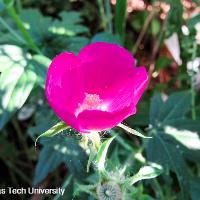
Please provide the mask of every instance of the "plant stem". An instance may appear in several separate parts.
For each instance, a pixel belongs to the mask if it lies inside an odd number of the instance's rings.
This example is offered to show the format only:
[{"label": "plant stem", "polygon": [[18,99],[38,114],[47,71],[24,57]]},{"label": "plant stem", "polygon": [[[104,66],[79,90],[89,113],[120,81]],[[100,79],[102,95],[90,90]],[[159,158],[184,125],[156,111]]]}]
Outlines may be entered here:
[{"label": "plant stem", "polygon": [[30,185],[31,185],[31,180],[28,178],[30,177],[28,177],[21,171],[14,166],[13,165],[10,161],[6,160],[8,161],[5,161],[6,165],[11,169],[9,170],[13,170],[13,172],[14,172],[18,175],[26,182]]},{"label": "plant stem", "polygon": [[10,26],[1,16],[0,18],[0,22],[12,35],[20,41],[20,42],[25,43],[24,39],[11,27]]},{"label": "plant stem", "polygon": [[20,141],[26,155],[28,161],[30,165],[31,166],[32,166],[32,162],[29,157],[29,151],[26,141],[19,125],[16,119],[14,118],[13,117],[12,122],[18,136],[19,140]]},{"label": "plant stem", "polygon": [[[12,182],[17,189],[18,185],[17,179],[14,172],[12,171],[14,170],[9,170],[9,171],[11,178]],[[8,167],[9,167],[9,164],[6,162],[8,161],[5,162]]]},{"label": "plant stem", "polygon": [[150,65],[148,75],[149,73],[149,81],[150,81],[152,77],[152,73],[154,72],[155,68],[155,64],[156,56],[159,50],[161,43],[163,39],[164,33],[167,27],[168,21],[168,16],[170,15],[167,15],[162,25],[162,27],[159,34],[158,38],[153,46],[154,46],[153,49],[151,59],[151,63]]},{"label": "plant stem", "polygon": [[22,8],[21,4],[21,0],[16,0],[16,5],[18,13],[19,12],[21,12]]},{"label": "plant stem", "polygon": [[[62,186],[62,189],[66,189],[68,186],[68,184],[69,186],[72,179],[72,175],[69,175],[64,182]],[[60,194],[57,194],[54,198],[53,200],[59,200],[61,196]]]},{"label": "plant stem", "polygon": [[24,37],[25,40],[27,44],[31,49],[40,54],[41,54],[41,53],[38,47],[36,46],[28,32],[24,26],[22,22],[16,12],[15,8],[13,6],[9,6],[8,5],[7,10],[9,14],[15,22],[17,26],[21,32]]},{"label": "plant stem", "polygon": [[[192,119],[195,120],[196,120],[196,116],[195,103],[195,96],[196,98],[195,89],[195,76],[194,69],[192,68],[190,78],[191,76],[191,105]],[[193,44],[192,59],[192,66],[194,65],[194,60],[196,56],[197,47],[197,43],[195,41]]]},{"label": "plant stem", "polygon": [[112,15],[111,11],[110,0],[105,0],[105,4],[106,16],[106,20],[107,18],[106,23],[107,21],[106,26],[109,33],[113,33],[112,27],[113,29],[112,20]]},{"label": "plant stem", "polygon": [[133,55],[134,54],[136,53],[139,46],[140,45],[143,38],[146,32],[148,27],[154,16],[156,12],[156,11],[154,8],[149,14],[146,19],[141,31],[138,38],[137,39],[137,40],[132,50]]},{"label": "plant stem", "polygon": [[152,58],[152,60],[155,60],[156,56],[157,53],[161,44],[165,30],[166,30],[168,22],[168,16],[170,15],[167,15],[162,25],[162,27],[157,40],[156,41],[155,45],[153,49]]},{"label": "plant stem", "polygon": [[104,8],[103,0],[97,0],[97,1],[99,8],[101,19],[101,23],[103,28],[105,29],[106,27],[106,21],[107,21]]},{"label": "plant stem", "polygon": [[127,0],[118,0],[116,1],[115,10],[115,29],[116,33],[120,35],[122,43],[124,43],[125,37],[126,20],[126,14],[127,4]]},{"label": "plant stem", "polygon": [[153,179],[153,182],[156,188],[155,189],[156,194],[158,199],[163,200],[165,200],[165,198],[163,194],[162,189],[159,183],[156,179]]}]

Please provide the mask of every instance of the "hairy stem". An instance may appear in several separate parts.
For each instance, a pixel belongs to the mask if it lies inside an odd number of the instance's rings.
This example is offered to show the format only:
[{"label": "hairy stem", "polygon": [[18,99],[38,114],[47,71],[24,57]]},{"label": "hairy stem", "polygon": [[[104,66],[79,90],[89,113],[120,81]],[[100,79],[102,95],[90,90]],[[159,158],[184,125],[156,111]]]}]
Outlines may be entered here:
[{"label": "hairy stem", "polygon": [[29,47],[36,52],[40,54],[41,53],[38,47],[36,46],[28,32],[24,26],[24,25],[17,14],[15,8],[13,6],[9,6],[8,5],[7,10],[9,14],[12,18],[21,32],[24,38],[24,39]]}]

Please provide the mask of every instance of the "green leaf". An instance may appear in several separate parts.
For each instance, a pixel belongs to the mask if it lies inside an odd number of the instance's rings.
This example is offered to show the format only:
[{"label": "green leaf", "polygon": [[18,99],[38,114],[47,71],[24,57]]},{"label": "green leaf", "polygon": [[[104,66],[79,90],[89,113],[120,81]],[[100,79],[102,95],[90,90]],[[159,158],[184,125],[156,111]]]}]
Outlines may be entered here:
[{"label": "green leaf", "polygon": [[[61,12],[60,14],[61,20],[56,19],[56,20],[51,19],[50,17],[44,16],[39,12],[35,9],[27,9],[21,11],[20,16],[21,18],[29,28],[29,31],[36,41],[41,42],[44,37],[49,34],[62,35],[69,36],[73,36],[84,33],[88,32],[88,28],[80,24],[83,21],[79,12]],[[39,23],[34,19],[40,19]]]},{"label": "green leaf", "polygon": [[185,159],[191,160],[196,162],[200,160],[200,150],[199,152],[200,145],[200,141],[199,137],[200,127],[199,122],[189,119],[185,116],[191,105],[191,94],[188,92],[179,92],[172,95],[170,95],[166,101],[163,101],[160,94],[154,96],[151,102],[150,117],[150,122],[153,126],[153,129],[149,131],[154,135],[152,139],[148,141],[147,146],[147,156],[148,160],[162,165],[164,170],[167,175],[170,170],[176,174],[181,190],[181,199],[189,199],[189,193],[188,189],[189,185],[187,167]]},{"label": "green leaf", "polygon": [[179,92],[170,96],[164,104],[164,106],[159,114],[159,118],[162,122],[163,124],[168,122],[173,119],[181,118],[182,117],[189,111],[191,104],[191,93],[189,92]]},{"label": "green leaf", "polygon": [[[4,128],[3,127],[9,120],[16,111],[21,108],[27,99],[33,88],[36,81],[36,74],[30,69],[32,68],[31,63],[26,60],[24,58],[21,60],[17,60],[19,59],[17,55],[21,51],[19,48],[12,45],[4,45],[4,46],[0,48],[5,51],[9,50],[12,55],[10,55],[8,62],[6,67],[4,67],[3,72],[0,77],[0,129]],[[4,63],[0,64],[4,66]],[[16,52],[13,50],[17,50]]]},{"label": "green leaf", "polygon": [[188,26],[190,29],[194,28],[194,27],[198,22],[199,24],[200,18],[200,14],[198,14],[188,20]]},{"label": "green leaf", "polygon": [[193,178],[190,182],[190,189],[191,199],[194,200],[199,200],[200,188],[200,179],[198,176],[197,178]]},{"label": "green leaf", "polygon": [[[20,31],[18,30],[14,30],[14,29],[8,20],[8,23],[6,17],[5,19],[1,17],[0,18],[0,22],[1,26],[0,33],[0,44],[11,44],[21,46],[25,45],[26,43],[22,36],[21,37],[21,33],[17,33]],[[1,3],[0,5],[0,12],[1,10]]]},{"label": "green leaf", "polygon": [[[62,42],[61,47],[62,50],[63,48],[63,51],[69,51],[73,52],[77,54],[80,50],[83,47],[89,43],[89,39],[85,37],[81,36],[82,37],[77,36],[75,37],[67,37],[69,38],[64,37],[60,38],[61,39],[60,42]],[[59,39],[57,40],[58,42],[59,40]],[[56,40],[54,41],[56,42]]]},{"label": "green leaf", "polygon": [[111,143],[115,137],[116,136],[112,137],[103,142],[100,147],[97,154],[96,161],[97,167],[99,171],[103,171],[105,167],[105,164],[107,152],[109,147]]},{"label": "green leaf", "polygon": [[156,61],[155,67],[156,65],[156,70],[162,69],[168,67],[171,63],[172,62],[169,58],[165,57],[159,57]]},{"label": "green leaf", "polygon": [[70,127],[66,125],[66,124],[62,121],[58,123],[45,132],[38,136],[35,141],[35,147],[36,145],[36,144],[39,138],[44,137],[52,137],[56,135],[69,128],[70,128]]},{"label": "green leaf", "polygon": [[70,12],[62,12],[60,13],[61,21],[59,20],[54,20],[49,29],[49,31],[55,34],[61,35],[74,36],[78,34],[80,34],[88,32],[88,28],[80,24],[82,21],[82,19],[80,13],[72,11]]},{"label": "green leaf", "polygon": [[184,160],[184,158],[179,146],[175,140],[173,138],[166,134],[162,132],[156,132],[151,140],[148,141],[147,148],[147,157],[149,161],[156,163],[162,166],[166,174],[170,170],[171,170],[176,173],[176,175],[178,179],[181,190],[181,200],[188,199],[189,194],[188,193],[189,182],[188,181],[188,174],[186,164]]},{"label": "green leaf", "polygon": [[151,179],[156,177],[160,175],[162,172],[162,167],[158,165],[155,165],[155,164],[151,166],[145,166],[141,168],[137,174],[130,178],[129,178],[126,180],[129,185],[132,185],[139,181],[147,179]]},{"label": "green leaf", "polygon": [[[49,129],[60,121],[51,108],[46,104],[42,104],[37,106],[33,118],[34,116],[34,125],[28,128],[28,133],[30,137],[31,137],[34,142],[38,136],[42,133]],[[38,99],[38,90],[36,90],[36,93],[35,98]]]},{"label": "green leaf", "polygon": [[115,131],[112,130],[110,131],[111,135],[116,137],[116,141],[124,148],[127,150],[132,152],[133,151],[133,147],[129,144],[127,140],[126,140],[122,137],[119,135],[120,134]]},{"label": "green leaf", "polygon": [[49,56],[50,57],[54,57],[56,53],[57,54],[58,54],[63,51],[67,51],[74,52],[76,55],[80,50],[80,49],[89,43],[89,39],[85,37],[81,36],[77,36],[69,37],[63,35],[59,36],[57,35],[51,36],[52,38],[52,39],[44,49],[44,54]]},{"label": "green leaf", "polygon": [[[89,43],[88,38],[78,35],[83,34],[88,32],[88,28],[82,25],[82,18],[80,12],[60,12],[60,19],[54,19],[50,17],[44,16],[39,12],[35,9],[27,9],[20,12],[20,17],[23,21],[33,39],[40,47],[42,52],[49,57],[53,57],[63,51],[71,51],[76,53],[84,46]],[[34,19],[41,19],[38,21]]]},{"label": "green leaf", "polygon": [[169,97],[165,102],[162,99],[161,95],[159,94],[154,97],[153,98],[151,102],[152,102],[150,109],[150,123],[153,125],[160,126],[168,123],[172,120],[179,118],[183,118],[186,113],[190,108],[191,104],[191,93],[187,91],[183,92],[178,92],[171,95]]},{"label": "green leaf", "polygon": [[180,118],[172,120],[170,122],[169,121],[167,125],[175,127],[179,130],[188,130],[194,132],[196,132],[200,137],[200,124],[198,120],[193,120],[189,118],[183,117],[184,118]]},{"label": "green leaf", "polygon": [[[157,95],[152,99],[150,117],[151,121],[150,122],[153,126],[155,128],[163,131],[163,133],[168,134],[179,142],[181,147],[181,151],[183,151],[187,159],[193,160],[194,162],[200,161],[199,146],[200,125],[198,121],[195,121],[185,117],[186,112],[190,109],[191,100],[190,99],[191,97],[189,92],[180,92],[169,96],[168,100],[165,102],[163,102],[161,96]],[[164,113],[166,116],[165,118]]]},{"label": "green leaf", "polygon": [[94,191],[97,186],[96,184],[94,185],[85,185],[77,183],[76,184],[74,190],[75,188],[75,190],[73,195],[76,196],[80,196],[80,193],[86,193],[91,195],[97,198],[97,196],[95,192]]},{"label": "green leaf", "polygon": [[151,25],[151,31],[153,36],[156,36],[159,32],[161,27],[160,24],[159,20],[155,18],[155,19],[152,20]]},{"label": "green leaf", "polygon": [[176,145],[180,146],[180,151],[184,153],[185,158],[194,162],[200,162],[200,125],[198,120],[196,121],[191,119],[185,118],[181,118],[183,119],[178,119],[171,121],[163,128],[164,132],[172,137],[176,140],[178,144]]},{"label": "green leaf", "polygon": [[117,44],[122,45],[120,38],[118,35],[114,35],[110,33],[106,32],[101,32],[103,33],[98,33],[95,35],[94,36],[91,41],[91,43],[98,42],[104,42],[113,43]]},{"label": "green leaf", "polygon": [[47,57],[43,55],[33,55],[31,60],[30,62],[32,63],[33,69],[32,69],[37,75],[37,82],[35,82],[43,88],[44,88],[45,84],[46,76],[48,67],[49,67],[51,60]]},{"label": "green leaf", "polygon": [[[184,117],[190,108],[191,104],[191,93],[186,91],[184,92],[178,92],[173,94],[168,97],[166,101],[163,101],[161,95],[159,94],[153,97],[151,102],[150,115],[150,121],[152,128],[149,133],[152,134],[153,138],[147,142],[147,154],[148,160],[162,165],[166,174],[169,170],[174,171],[178,179],[181,190],[181,199],[188,199],[188,188],[189,184],[188,179],[188,174],[185,159],[189,157],[197,160],[199,152],[197,151],[199,147],[198,128],[197,124],[193,121]],[[192,144],[196,144],[197,149],[192,151],[191,141],[192,139]],[[188,140],[189,137],[190,143]]]},{"label": "green leaf", "polygon": [[181,29],[181,27],[183,23],[183,5],[180,0],[175,0],[177,1],[171,0],[164,0],[164,2],[165,2],[169,4],[170,4],[170,10],[168,16],[168,24],[170,24],[166,27],[168,27],[168,37],[174,32],[180,31]]},{"label": "green leaf", "polygon": [[3,3],[8,7],[13,6],[14,2],[14,0],[3,0]]},{"label": "green leaf", "polygon": [[162,98],[160,94],[158,94],[154,96],[151,101],[150,111],[149,116],[150,124],[154,126],[158,123],[159,119],[159,114],[161,110],[163,105],[163,101]]},{"label": "green leaf", "polygon": [[146,138],[152,138],[148,136],[146,136],[135,130],[121,123],[117,125],[119,126],[117,127],[119,127],[125,130],[130,133],[139,137]]},{"label": "green leaf", "polygon": [[150,106],[149,102],[143,101],[137,106],[137,114],[135,115],[133,115],[126,119],[126,122],[132,126],[130,127],[143,127],[148,126],[149,122],[149,110]]},{"label": "green leaf", "polygon": [[165,129],[165,134],[167,134],[173,137],[174,138],[186,147],[190,149],[196,150],[200,150],[200,140],[199,136],[197,132],[193,132],[187,129],[179,129],[175,127],[170,126],[166,126]]},{"label": "green leaf", "polygon": [[96,156],[96,149],[92,146],[94,145],[90,146],[89,147],[90,151],[88,160],[87,165],[87,172],[89,172],[90,167],[92,163]]},{"label": "green leaf", "polygon": [[64,136],[64,137],[60,136],[56,136],[52,139],[53,138],[47,138],[43,139],[43,142],[44,146],[40,152],[38,162],[36,168],[34,180],[34,185],[36,185],[42,181],[47,175],[55,170],[61,163],[65,163],[69,169],[73,176],[77,177],[80,179],[84,178],[86,174],[85,173],[87,156],[83,150],[78,144],[76,140],[72,138]]},{"label": "green leaf", "polygon": [[144,24],[149,14],[149,12],[145,10],[145,11],[136,12],[134,15],[134,17],[135,15],[134,20],[131,21],[131,25],[135,31],[140,32],[140,31],[142,28],[142,27]]},{"label": "green leaf", "polygon": [[[107,161],[106,167],[108,171],[113,171],[113,169],[120,169],[118,170],[114,173],[119,174],[120,177],[123,173],[124,175],[125,169],[126,171],[126,166],[121,169],[122,166],[120,161],[119,154],[119,146],[117,145],[115,149],[112,151],[111,155]],[[122,170],[122,174],[121,172]],[[116,137],[117,139],[117,136]]]},{"label": "green leaf", "polygon": [[0,72],[2,72],[11,68],[12,68],[14,64],[14,66],[18,65],[25,66],[26,64],[25,60],[24,59],[24,53],[22,49],[17,46],[13,45],[0,45]]},{"label": "green leaf", "polygon": [[2,1],[2,0],[0,2],[0,12],[4,10],[5,8],[5,6],[3,2]]},{"label": "green leaf", "polygon": [[[25,26],[28,30],[30,34],[33,39],[37,44],[41,45],[42,43],[43,38],[48,36],[48,29],[51,23],[52,23],[52,19],[49,17],[44,17],[38,10],[34,9],[23,9],[25,10],[21,10],[20,15],[20,19],[24,22]],[[38,19],[40,20],[35,20]]]},{"label": "green leaf", "polygon": [[[72,175],[69,175],[66,179],[63,184],[62,189],[65,189],[66,192],[66,188],[68,187],[68,184],[69,186],[72,179]],[[62,197],[60,193],[59,193],[52,199],[54,200],[58,200]],[[65,195],[65,192],[64,193]]]},{"label": "green leaf", "polygon": [[146,185],[143,186],[141,183],[140,185],[136,185],[138,186],[133,188],[133,186],[130,187],[130,193],[126,193],[125,197],[124,198],[124,199],[128,199],[141,200],[157,200],[153,198],[150,195],[146,194],[145,193]]}]

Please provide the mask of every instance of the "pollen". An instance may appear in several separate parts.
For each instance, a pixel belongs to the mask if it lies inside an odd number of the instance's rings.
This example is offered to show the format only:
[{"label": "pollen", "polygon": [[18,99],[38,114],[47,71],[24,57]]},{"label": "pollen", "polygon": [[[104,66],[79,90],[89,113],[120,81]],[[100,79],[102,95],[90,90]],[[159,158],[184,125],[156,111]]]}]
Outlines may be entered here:
[{"label": "pollen", "polygon": [[78,109],[76,111],[76,116],[80,113],[84,111],[85,110],[98,110],[105,111],[107,107],[105,104],[101,104],[104,102],[102,101],[104,100],[100,99],[99,95],[95,94],[91,94],[85,93],[85,97],[83,101],[83,102],[78,104]]},{"label": "pollen", "polygon": [[81,103],[80,108],[84,109],[83,110],[87,109],[88,110],[100,109],[100,104],[101,106],[102,101],[99,96],[100,95],[95,94],[91,94],[85,93],[85,97],[82,104]]}]

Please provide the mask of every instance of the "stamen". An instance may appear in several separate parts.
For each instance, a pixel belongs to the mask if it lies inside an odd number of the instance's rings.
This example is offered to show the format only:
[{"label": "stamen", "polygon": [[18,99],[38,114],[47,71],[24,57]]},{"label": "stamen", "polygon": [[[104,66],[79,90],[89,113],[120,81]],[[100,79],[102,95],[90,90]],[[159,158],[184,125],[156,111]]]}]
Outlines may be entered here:
[{"label": "stamen", "polygon": [[99,95],[95,94],[91,94],[85,93],[85,97],[83,101],[83,102],[78,104],[78,108],[76,112],[76,116],[79,116],[77,115],[85,110],[100,110],[104,111],[108,108],[107,107],[105,104],[101,104],[104,102],[102,101],[104,100],[100,99]]}]

